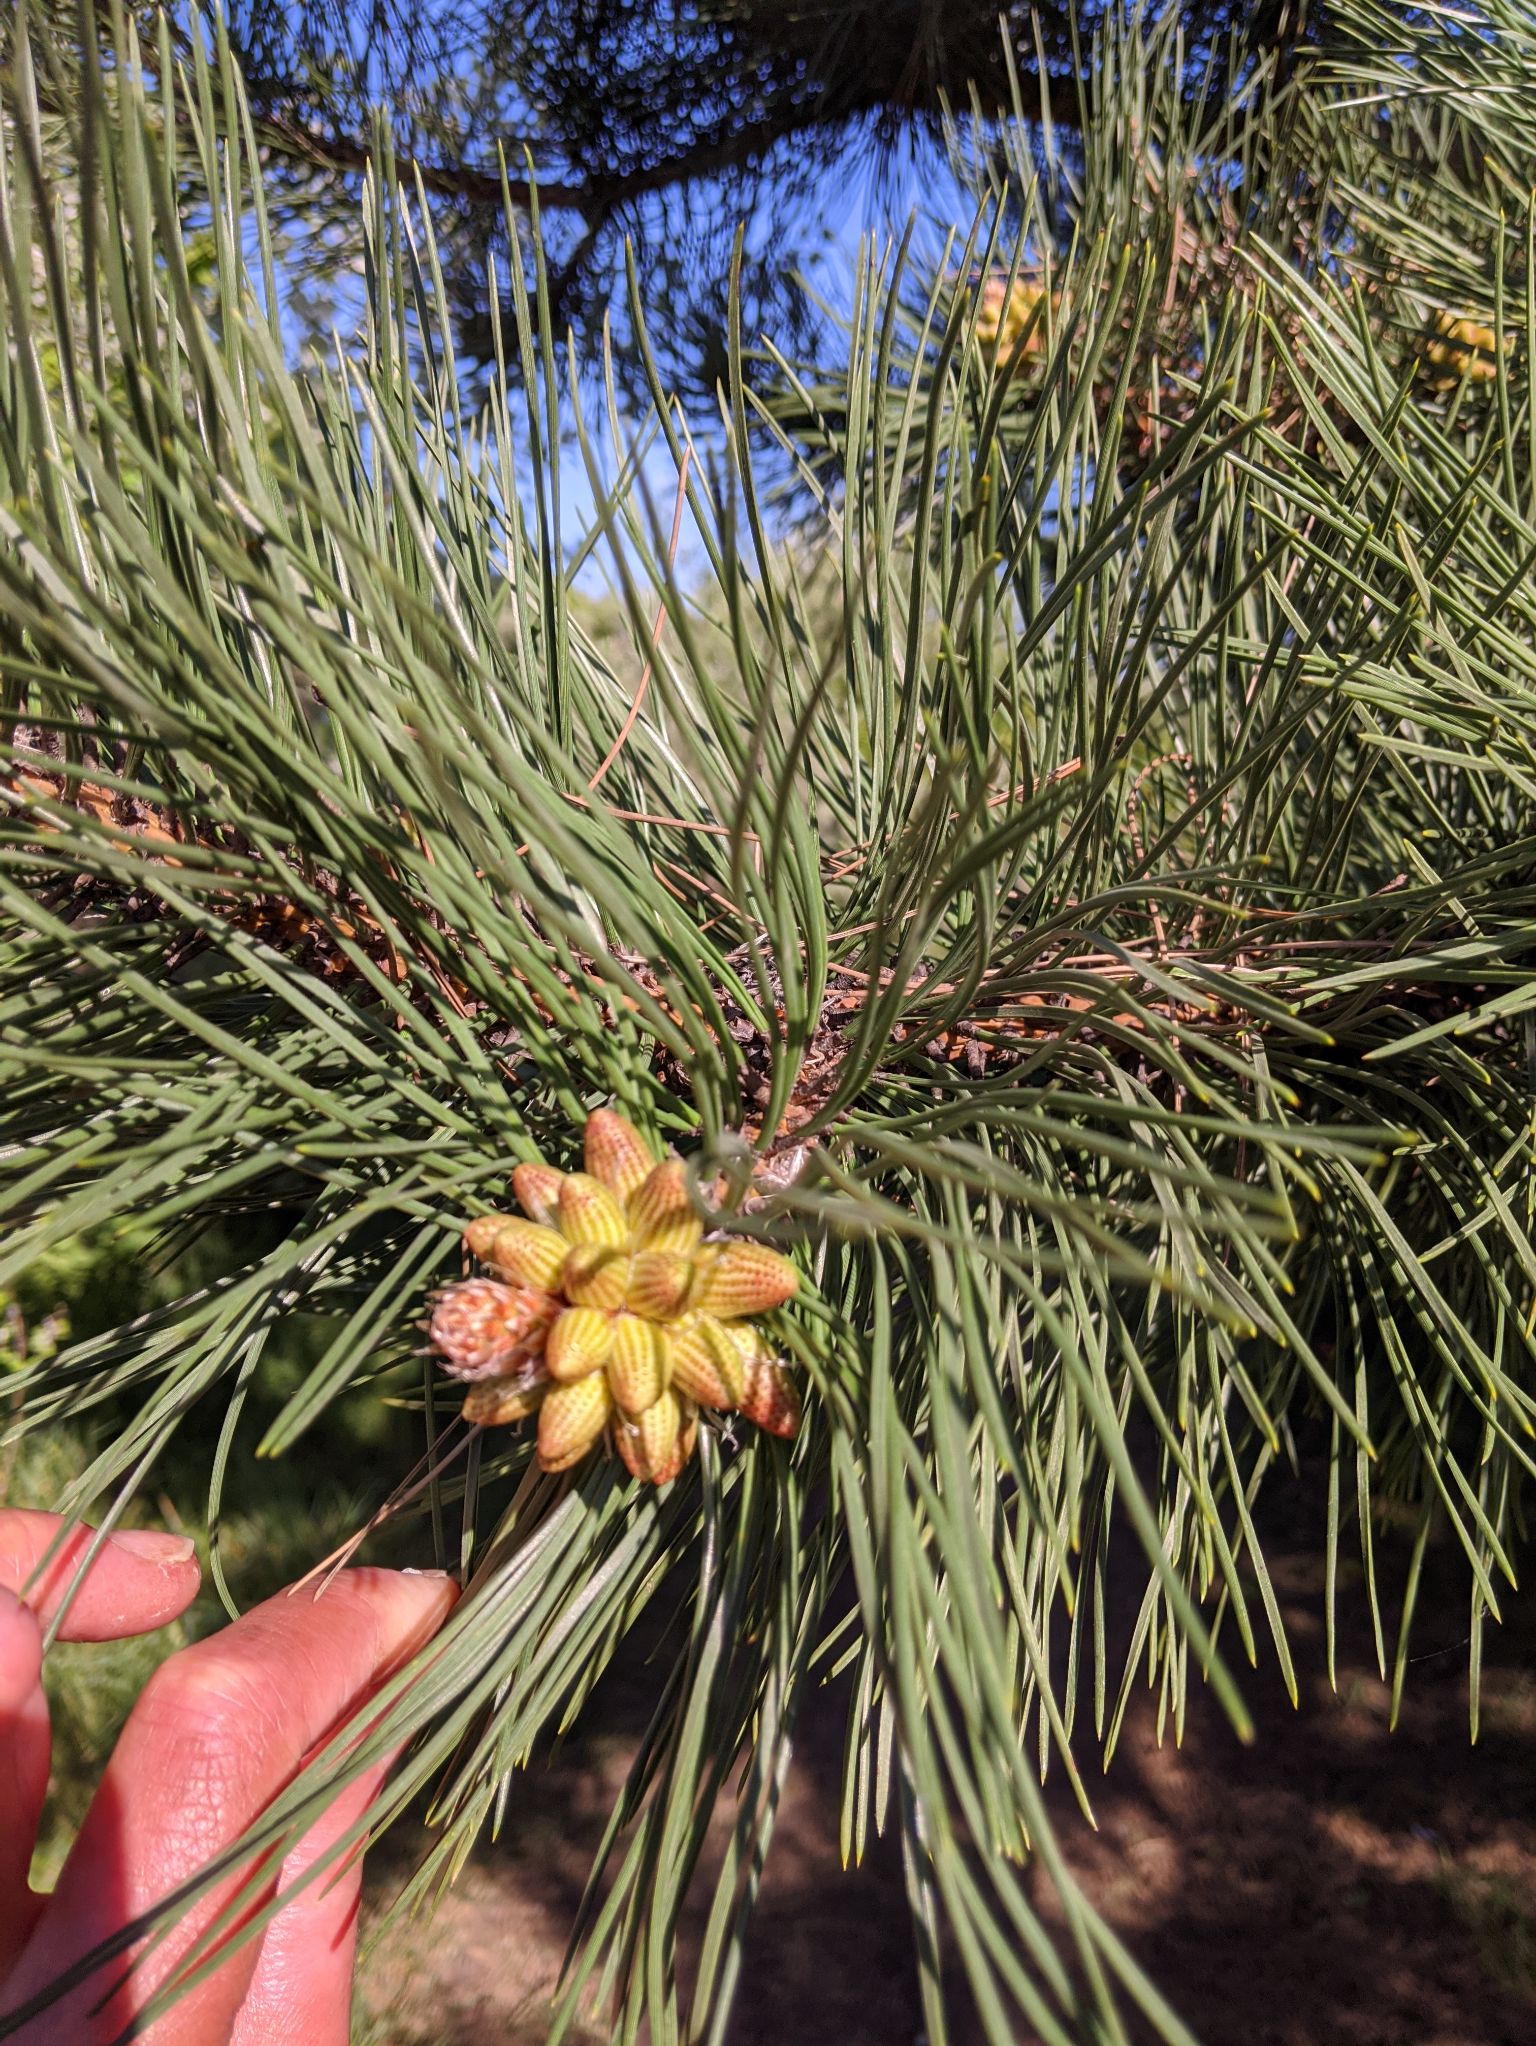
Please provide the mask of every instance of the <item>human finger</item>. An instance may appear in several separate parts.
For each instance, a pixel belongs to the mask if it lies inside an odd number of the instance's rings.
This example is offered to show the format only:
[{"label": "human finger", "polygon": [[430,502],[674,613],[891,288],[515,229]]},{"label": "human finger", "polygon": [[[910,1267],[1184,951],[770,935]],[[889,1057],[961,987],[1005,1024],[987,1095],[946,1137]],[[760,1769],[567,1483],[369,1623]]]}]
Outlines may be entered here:
[{"label": "human finger", "polygon": [[[78,1570],[95,1531],[41,1510],[0,1509],[0,1973],[13,1962],[28,1938],[41,1908],[28,1887],[29,1869],[49,1773],[49,1719],[41,1684],[41,1621],[51,1620]],[[184,1537],[148,1530],[126,1530],[108,1535],[63,1619],[62,1639],[100,1641],[148,1631],[177,1617],[193,1600],[201,1582],[192,1541]]]},{"label": "human finger", "polygon": [[41,1630],[35,1615],[9,1592],[0,1590],[0,1977],[4,1973],[29,1934],[37,1910],[27,1880],[49,1773],[49,1736],[47,1707],[41,1684]]},{"label": "human finger", "polygon": [[[231,1845],[293,1775],[305,1756],[394,1667],[429,1639],[451,1607],[456,1588],[443,1576],[362,1569],[340,1573],[320,1599],[280,1595],[255,1608],[222,1632],[177,1653],[156,1671],[130,1716],[59,1882],[5,1994],[11,2011],[20,2011],[93,1948],[176,1890]],[[18,2034],[36,2046],[64,2036],[88,2046],[123,2035],[196,1938],[237,1893],[249,1867],[220,1879],[123,1980],[121,1959],[108,1963]],[[225,2040],[257,1959],[252,1941],[182,1997],[152,2028],[153,2046],[207,2046]]]},{"label": "human finger", "polygon": [[[234,2022],[229,2046],[268,2046],[278,2040],[303,2040],[306,2046],[347,2046],[351,2036],[352,1983],[363,1858],[356,1854],[316,1877],[271,1921],[262,1939],[252,1979]],[[278,1894],[293,1888],[307,1870],[323,1859],[367,1809],[382,1787],[388,1764],[372,1768],[345,1789],[283,1863]]]},{"label": "human finger", "polygon": [[[108,1535],[65,1615],[59,1638],[74,1641],[105,1641],[150,1631],[179,1616],[197,1595],[201,1578],[191,1538],[157,1530],[116,1530]],[[46,1622],[57,1610],[96,1531],[82,1525],[71,1526],[58,1515],[24,1509],[0,1509],[0,1588],[12,1591]],[[49,1548],[65,1529],[57,1551],[50,1557]]]}]

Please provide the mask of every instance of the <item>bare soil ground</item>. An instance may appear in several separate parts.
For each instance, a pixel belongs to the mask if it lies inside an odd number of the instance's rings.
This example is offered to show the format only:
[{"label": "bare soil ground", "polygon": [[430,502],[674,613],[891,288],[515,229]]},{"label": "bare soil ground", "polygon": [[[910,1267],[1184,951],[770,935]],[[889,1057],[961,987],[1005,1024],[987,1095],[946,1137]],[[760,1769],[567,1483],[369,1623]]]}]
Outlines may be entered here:
[{"label": "bare soil ground", "polygon": [[[1155,1700],[1140,1699],[1108,1776],[1090,1785],[1100,1830],[1085,1827],[1060,1785],[1055,1793],[1062,1836],[1088,1893],[1207,2046],[1531,2046],[1536,2037],[1536,1618],[1515,1599],[1506,1627],[1488,1629],[1480,1741],[1468,1744],[1465,1581],[1447,1555],[1435,1560],[1422,1596],[1406,1699],[1394,1733],[1355,1587],[1335,1694],[1326,1683],[1315,1519],[1298,1511],[1292,1539],[1270,1550],[1299,1673],[1300,1706],[1293,1712],[1271,1657],[1245,1679],[1259,1737],[1244,1748],[1206,1695],[1195,1698],[1182,1750],[1157,1739]],[[359,2038],[369,2046],[537,2046],[593,1846],[648,1705],[655,1669],[624,1669],[593,1704],[594,1731],[528,1777],[501,1846],[483,1849],[433,1920],[392,1932],[370,1958],[362,1980]],[[820,1696],[806,1713],[730,2035],[734,2046],[921,2046],[922,2028],[896,1847],[882,1842],[861,1870],[843,1873],[836,1844],[844,1698]],[[955,2036],[967,2046],[982,2035],[962,2011]],[[1037,1879],[1041,1913],[1054,1913],[1048,1884]]]}]

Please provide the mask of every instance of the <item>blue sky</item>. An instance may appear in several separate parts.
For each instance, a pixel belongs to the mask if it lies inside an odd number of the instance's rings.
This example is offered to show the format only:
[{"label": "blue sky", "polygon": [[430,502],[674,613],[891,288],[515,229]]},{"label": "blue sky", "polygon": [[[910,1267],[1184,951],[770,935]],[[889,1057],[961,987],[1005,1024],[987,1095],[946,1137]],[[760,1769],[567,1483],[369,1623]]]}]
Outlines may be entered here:
[{"label": "blue sky", "polygon": [[[760,180],[759,193],[740,194],[750,237],[784,233],[816,295],[834,310],[848,305],[862,238],[872,234],[881,242],[900,236],[914,212],[924,225],[923,241],[936,257],[948,227],[967,233],[973,213],[972,198],[931,147],[902,146],[878,161],[869,146],[854,141],[843,156],[791,197],[770,163]],[[568,547],[573,548],[594,517],[594,497],[579,448],[567,441],[561,457],[562,532]],[[656,446],[644,465],[644,481],[663,526],[670,523],[678,479],[663,446]],[[356,290],[334,276],[322,280],[335,296],[335,316],[343,336],[363,312]],[[586,411],[590,430],[611,470],[601,397],[589,395]],[[690,424],[704,442],[718,430],[718,417],[698,398],[690,404]],[[686,525],[678,561],[685,581],[703,561],[698,539]],[[594,593],[607,585],[608,573],[596,557],[585,564],[578,581]],[[693,203],[713,214],[719,208],[720,188],[703,184],[694,190]],[[663,203],[675,209],[689,202],[675,193]],[[296,345],[304,323],[295,320],[290,328]],[[356,0],[339,0],[345,14]]]},{"label": "blue sky", "polygon": [[[874,235],[877,245],[900,238],[910,217],[917,216],[923,245],[936,258],[951,228],[964,240],[974,218],[974,200],[964,185],[932,154],[915,164],[907,151],[878,167],[868,151],[860,149],[825,170],[794,208],[797,247],[804,252],[803,273],[819,298],[836,311],[848,306],[863,240]],[[564,453],[561,481],[565,534],[571,545],[594,517],[594,499],[579,451],[572,445]],[[670,522],[676,492],[677,474],[663,445],[657,444],[644,465],[644,482],[663,526]],[[702,563],[702,549],[690,521],[686,520],[678,559],[685,582]],[[589,561],[577,581],[594,593],[608,586],[607,572],[595,561]],[[696,400],[689,417],[695,431],[704,440],[717,422]],[[775,197],[771,175],[765,182],[762,212],[765,216]],[[598,424],[601,411],[593,406],[589,423]]]}]

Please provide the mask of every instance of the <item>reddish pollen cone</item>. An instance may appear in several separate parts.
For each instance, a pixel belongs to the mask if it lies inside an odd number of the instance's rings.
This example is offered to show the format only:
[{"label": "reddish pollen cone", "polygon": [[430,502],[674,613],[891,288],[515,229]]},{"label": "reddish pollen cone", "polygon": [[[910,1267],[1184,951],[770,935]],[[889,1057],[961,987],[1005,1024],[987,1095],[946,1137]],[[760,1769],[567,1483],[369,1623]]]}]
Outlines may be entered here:
[{"label": "reddish pollen cone", "polygon": [[467,1281],[443,1291],[434,1305],[430,1327],[431,1340],[443,1356],[447,1370],[463,1380],[474,1381],[509,1374],[532,1349],[541,1349],[544,1335],[561,1304],[548,1293],[536,1288],[511,1286],[488,1278]]},{"label": "reddish pollen cone", "polygon": [[755,1359],[746,1366],[744,1390],[737,1407],[744,1416],[766,1432],[790,1439],[797,1433],[802,1415],[802,1403],[798,1389],[785,1366],[773,1359]]}]

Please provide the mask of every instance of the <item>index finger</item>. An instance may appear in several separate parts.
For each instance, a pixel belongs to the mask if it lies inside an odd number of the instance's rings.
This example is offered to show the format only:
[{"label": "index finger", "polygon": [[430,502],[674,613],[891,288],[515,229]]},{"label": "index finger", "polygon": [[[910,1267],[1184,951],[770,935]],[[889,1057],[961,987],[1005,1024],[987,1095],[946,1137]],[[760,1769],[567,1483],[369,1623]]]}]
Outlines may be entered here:
[{"label": "index finger", "polygon": [[[66,1613],[59,1639],[74,1641],[106,1641],[149,1631],[178,1617],[197,1595],[201,1578],[191,1538],[156,1530],[116,1530],[108,1535]],[[45,1623],[55,1615],[96,1531],[80,1523],[72,1526],[57,1514],[23,1509],[4,1509],[0,1511],[0,1587],[12,1591]],[[51,1558],[50,1546],[67,1530]]]}]

